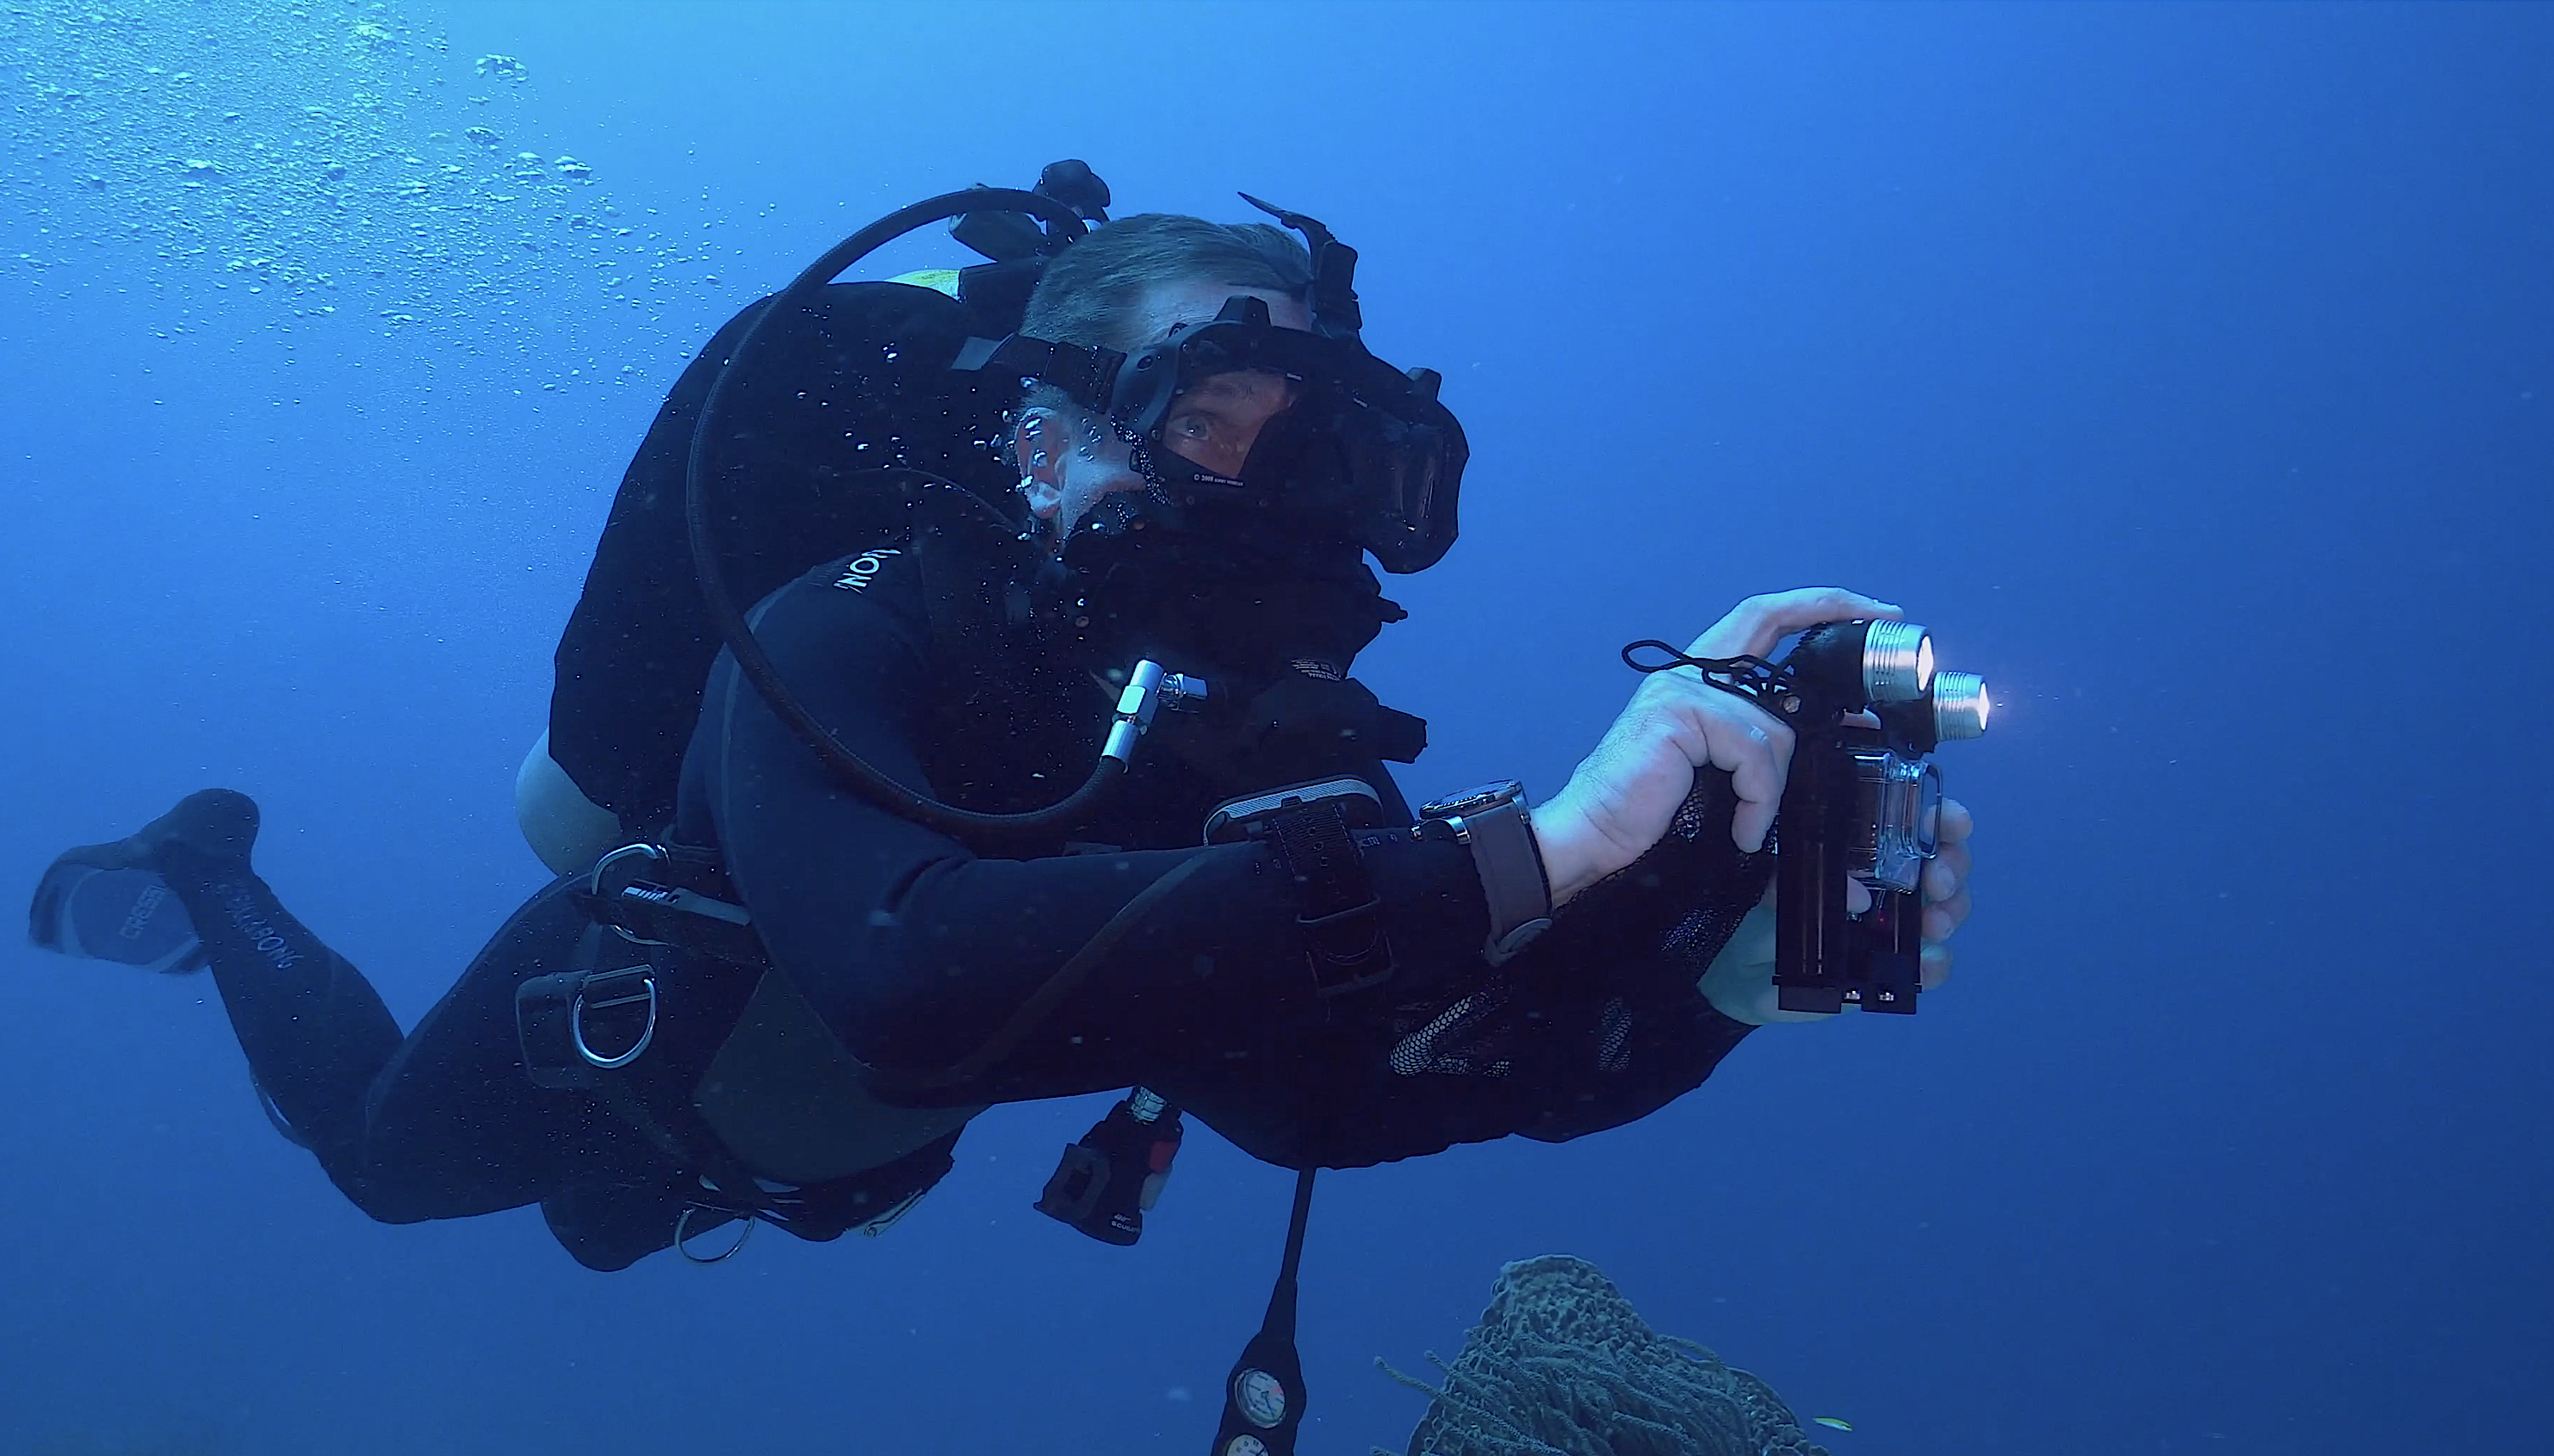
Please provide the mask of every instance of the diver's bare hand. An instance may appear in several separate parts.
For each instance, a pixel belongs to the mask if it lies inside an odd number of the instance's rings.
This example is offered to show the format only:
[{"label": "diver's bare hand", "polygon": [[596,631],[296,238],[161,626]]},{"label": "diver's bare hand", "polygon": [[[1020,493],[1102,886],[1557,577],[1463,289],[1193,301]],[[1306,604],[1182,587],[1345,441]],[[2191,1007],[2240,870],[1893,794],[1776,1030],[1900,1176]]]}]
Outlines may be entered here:
[{"label": "diver's bare hand", "polygon": [[1918,889],[1923,903],[1921,986],[1930,991],[1948,979],[1953,955],[1945,944],[1970,915],[1972,905],[1968,886],[1973,858],[1968,842],[1974,829],[1974,818],[1964,805],[1946,798],[1941,805],[1936,856],[1924,865]]},{"label": "diver's bare hand", "polygon": [[[1533,822],[1557,904],[1634,861],[1664,836],[1692,787],[1694,770],[1708,765],[1731,772],[1739,803],[1731,831],[1740,849],[1761,848],[1779,805],[1795,737],[1787,726],[1752,703],[1708,685],[1694,668],[1649,674],[1599,743],[1554,800],[1533,809]],[[1836,588],[1817,588],[1750,598],[1687,647],[1689,656],[1720,658],[1768,654],[1784,636],[1829,620],[1900,616],[1895,606]]]}]

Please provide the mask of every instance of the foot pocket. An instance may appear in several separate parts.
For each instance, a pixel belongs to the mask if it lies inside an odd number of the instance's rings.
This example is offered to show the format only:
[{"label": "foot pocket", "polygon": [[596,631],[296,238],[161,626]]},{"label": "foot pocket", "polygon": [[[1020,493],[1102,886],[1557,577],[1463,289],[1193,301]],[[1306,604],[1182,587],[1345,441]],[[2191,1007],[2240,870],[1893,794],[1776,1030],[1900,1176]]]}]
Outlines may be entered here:
[{"label": "foot pocket", "polygon": [[100,959],[170,974],[199,969],[205,963],[199,940],[187,914],[160,875],[142,867],[100,867],[67,858],[56,861],[39,885],[31,911],[30,939],[37,946],[76,957]]}]

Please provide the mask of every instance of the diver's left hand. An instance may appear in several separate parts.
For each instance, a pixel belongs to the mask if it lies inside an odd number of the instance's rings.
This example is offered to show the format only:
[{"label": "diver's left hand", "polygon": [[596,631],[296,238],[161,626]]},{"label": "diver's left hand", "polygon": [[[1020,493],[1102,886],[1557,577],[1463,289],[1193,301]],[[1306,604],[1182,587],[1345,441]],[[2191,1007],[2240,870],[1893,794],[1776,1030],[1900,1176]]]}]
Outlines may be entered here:
[{"label": "diver's left hand", "polygon": [[[1829,1019],[1829,1014],[1782,1011],[1772,977],[1775,969],[1775,895],[1770,886],[1764,899],[1751,911],[1700,980],[1699,987],[1715,1009],[1734,1020],[1753,1025]],[[1923,906],[1920,986],[1931,991],[1948,981],[1953,955],[1945,943],[1971,914],[1969,882],[1972,858],[1968,841],[1975,826],[1972,814],[1958,802],[1946,799],[1942,805],[1936,857],[1926,863],[1918,883]],[[1857,913],[1869,904],[1868,892],[1858,884],[1848,885],[1848,899]]]}]

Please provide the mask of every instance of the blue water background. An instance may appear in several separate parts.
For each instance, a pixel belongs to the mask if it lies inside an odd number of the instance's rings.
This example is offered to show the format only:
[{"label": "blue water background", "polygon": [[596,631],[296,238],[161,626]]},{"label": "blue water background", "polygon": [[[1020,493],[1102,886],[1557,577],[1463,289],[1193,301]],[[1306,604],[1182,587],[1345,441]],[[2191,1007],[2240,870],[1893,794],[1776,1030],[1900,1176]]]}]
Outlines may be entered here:
[{"label": "blue water background", "polygon": [[[1559,1148],[1514,1141],[1324,1179],[1305,1270],[1312,1453],[1402,1447],[1423,1402],[1371,1367],[1453,1353],[1503,1260],[1567,1250],[1602,1265],[1652,1322],[1754,1370],[1857,1456],[2541,1451],[2553,1351],[2545,845],[2554,361],[2554,12],[2543,7],[802,6],[415,5],[467,56],[515,54],[536,76],[518,123],[697,243],[657,305],[591,310],[542,293],[429,336],[354,307],[314,318],[50,209],[61,174],[20,166],[0,192],[0,600],[7,796],[0,882],[25,887],[61,845],[121,835],[196,786],[235,784],[266,806],[262,872],[412,1020],[540,875],[511,823],[511,774],[543,718],[551,652],[621,470],[667,384],[717,323],[862,222],[920,195],[1088,157],[1129,209],[1241,218],[1236,186],[1318,214],[1353,243],[1377,352],[1442,369],[1474,442],[1461,544],[1438,571],[1388,585],[1410,609],[1359,675],[1434,727],[1421,792],[1513,772],[1553,791],[1633,686],[1613,652],[1630,637],[1690,635],[1747,593],[1834,581],[1903,602],[1999,695],[1993,735],[1943,754],[1953,791],[1979,811],[1977,901],[1954,981],[1917,1016],[1765,1030],[1697,1092],[1637,1126]],[[0,993],[0,1451],[212,1448],[241,1453],[1196,1452],[1208,1445],[1215,1385],[1261,1311],[1289,1181],[1198,1131],[1140,1250],[1102,1249],[1029,1211],[1054,1155],[1101,1103],[1002,1108],[968,1133],[955,1176],[885,1239],[810,1247],[767,1232],[734,1266],[584,1273],[527,1212],[403,1229],[371,1225],[263,1123],[207,980],[159,980],[8,949]]]}]

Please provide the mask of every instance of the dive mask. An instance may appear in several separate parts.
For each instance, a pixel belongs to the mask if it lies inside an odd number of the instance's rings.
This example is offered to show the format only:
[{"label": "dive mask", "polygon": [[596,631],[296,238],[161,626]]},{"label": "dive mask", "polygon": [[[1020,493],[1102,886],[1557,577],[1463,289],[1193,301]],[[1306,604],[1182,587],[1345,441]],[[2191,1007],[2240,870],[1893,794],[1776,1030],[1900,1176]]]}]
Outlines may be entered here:
[{"label": "dive mask", "polygon": [[[1235,295],[1213,321],[1184,327],[1133,354],[1013,335],[1004,341],[970,340],[952,367],[1012,374],[1058,388],[1081,406],[1105,418],[1130,447],[1132,468],[1147,481],[1147,490],[1115,498],[1092,522],[1100,530],[1151,527],[1230,538],[1266,534],[1354,542],[1392,574],[1418,572],[1440,561],[1456,536],[1456,496],[1469,449],[1459,424],[1437,396],[1442,377],[1429,370],[1399,371],[1364,348],[1350,276],[1356,256],[1312,219],[1269,209],[1307,236],[1316,257],[1312,330],[1277,327],[1262,298]],[[1182,456],[1164,437],[1180,397],[1218,378],[1242,372],[1283,381],[1290,402],[1264,424],[1237,470],[1227,475]]]}]

